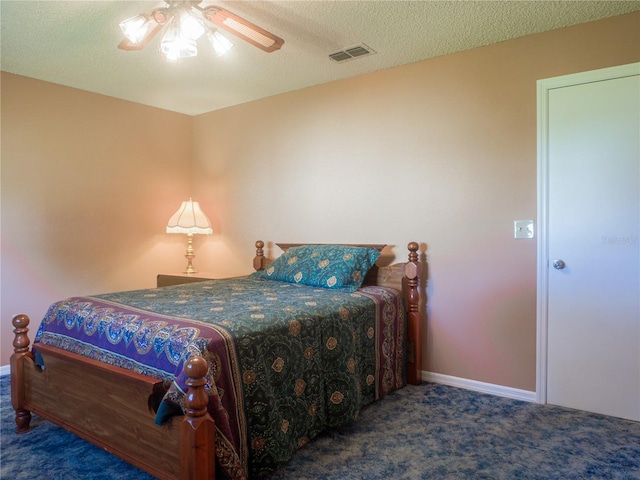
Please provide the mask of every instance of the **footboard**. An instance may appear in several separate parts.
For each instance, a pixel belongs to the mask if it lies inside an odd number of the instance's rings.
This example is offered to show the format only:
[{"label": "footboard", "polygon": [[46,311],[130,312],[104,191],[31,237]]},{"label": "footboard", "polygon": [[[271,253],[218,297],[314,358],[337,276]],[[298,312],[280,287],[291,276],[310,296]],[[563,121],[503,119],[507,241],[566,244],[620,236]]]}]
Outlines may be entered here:
[{"label": "footboard", "polygon": [[18,315],[13,320],[15,336],[14,353],[11,358],[11,379],[12,403],[15,410],[18,433],[28,432],[32,412],[50,421],[161,479],[213,479],[215,475],[214,455],[215,426],[206,409],[208,397],[204,389],[204,376],[207,369],[206,360],[196,356],[186,364],[185,370],[189,378],[189,390],[187,396],[187,415],[175,418],[167,425],[159,426],[154,423],[155,415],[150,406],[151,397],[162,388],[160,380],[92,360],[48,345],[38,345],[38,352],[43,356],[45,368],[37,366],[29,349],[28,329],[29,319],[24,315]]}]

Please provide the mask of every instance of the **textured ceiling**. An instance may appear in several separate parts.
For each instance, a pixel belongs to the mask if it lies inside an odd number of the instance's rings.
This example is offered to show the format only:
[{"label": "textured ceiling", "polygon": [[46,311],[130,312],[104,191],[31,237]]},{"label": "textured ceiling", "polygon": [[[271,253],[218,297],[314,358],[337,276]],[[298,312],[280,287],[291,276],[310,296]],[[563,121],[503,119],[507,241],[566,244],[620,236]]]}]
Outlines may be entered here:
[{"label": "textured ceiling", "polygon": [[[280,51],[266,53],[226,33],[235,46],[225,57],[217,58],[201,39],[199,56],[176,64],[166,63],[158,53],[159,35],[143,50],[127,52],[116,48],[122,37],[117,23],[131,16],[164,5],[163,1],[0,0],[1,67],[4,71],[191,115],[199,114],[285,92],[548,30],[640,10],[640,1],[359,1],[355,0],[287,1],[202,1],[203,6],[213,4],[226,8],[284,39],[285,43]],[[370,46],[376,54],[341,63],[331,61],[327,54],[361,43]]]}]

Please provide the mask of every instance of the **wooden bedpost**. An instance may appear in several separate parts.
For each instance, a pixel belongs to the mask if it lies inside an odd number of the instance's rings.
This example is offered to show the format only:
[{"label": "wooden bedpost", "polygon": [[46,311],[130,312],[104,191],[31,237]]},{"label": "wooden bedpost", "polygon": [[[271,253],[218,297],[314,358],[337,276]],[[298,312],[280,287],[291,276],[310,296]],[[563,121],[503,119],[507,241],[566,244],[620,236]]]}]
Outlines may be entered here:
[{"label": "wooden bedpost", "polygon": [[186,362],[184,369],[185,373],[189,378],[187,382],[188,390],[186,397],[186,415],[180,425],[181,475],[181,480],[215,480],[215,456],[210,452],[215,452],[215,422],[206,410],[210,398],[204,388],[206,383],[205,376],[208,369],[208,365],[205,359],[199,356],[194,356]]},{"label": "wooden bedpost", "polygon": [[25,399],[23,364],[25,357],[32,359],[33,355],[29,350],[30,341],[28,337],[28,327],[30,320],[28,316],[23,314],[14,316],[12,320],[15,337],[13,342],[14,352],[10,359],[11,381],[11,393],[12,405],[15,411],[15,420],[17,427],[16,433],[22,433],[27,432],[30,428],[31,415],[30,411],[24,409]]},{"label": "wooden bedpost", "polygon": [[264,247],[264,242],[260,240],[255,242],[256,251],[256,255],[253,261],[253,266],[256,271],[264,270],[265,266]]},{"label": "wooden bedpost", "polygon": [[407,316],[408,321],[407,332],[407,380],[409,384],[417,385],[421,383],[421,359],[422,355],[421,342],[421,317],[419,309],[420,298],[418,287],[419,274],[418,257],[418,252],[419,245],[415,242],[410,242],[408,246],[409,253],[408,258],[408,262],[405,266],[405,276],[407,279],[407,305],[408,309]]}]

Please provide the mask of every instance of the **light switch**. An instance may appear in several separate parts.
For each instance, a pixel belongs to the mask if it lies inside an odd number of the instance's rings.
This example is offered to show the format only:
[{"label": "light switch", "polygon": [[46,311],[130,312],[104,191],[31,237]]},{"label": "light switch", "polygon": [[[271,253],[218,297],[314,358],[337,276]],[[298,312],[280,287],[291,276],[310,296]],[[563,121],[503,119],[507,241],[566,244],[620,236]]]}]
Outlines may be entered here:
[{"label": "light switch", "polygon": [[534,220],[515,220],[514,223],[514,239],[529,239],[534,238]]}]

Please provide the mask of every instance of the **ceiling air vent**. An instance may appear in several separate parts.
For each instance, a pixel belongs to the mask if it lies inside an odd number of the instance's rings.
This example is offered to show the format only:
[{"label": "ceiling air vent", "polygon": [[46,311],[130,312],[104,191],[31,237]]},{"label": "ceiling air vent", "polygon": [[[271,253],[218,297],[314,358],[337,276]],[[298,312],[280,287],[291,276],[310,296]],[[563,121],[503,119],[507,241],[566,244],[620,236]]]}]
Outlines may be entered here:
[{"label": "ceiling air vent", "polygon": [[329,54],[329,58],[334,61],[339,62],[350,60],[364,56],[369,55],[377,53],[368,46],[364,44],[360,44]]}]

